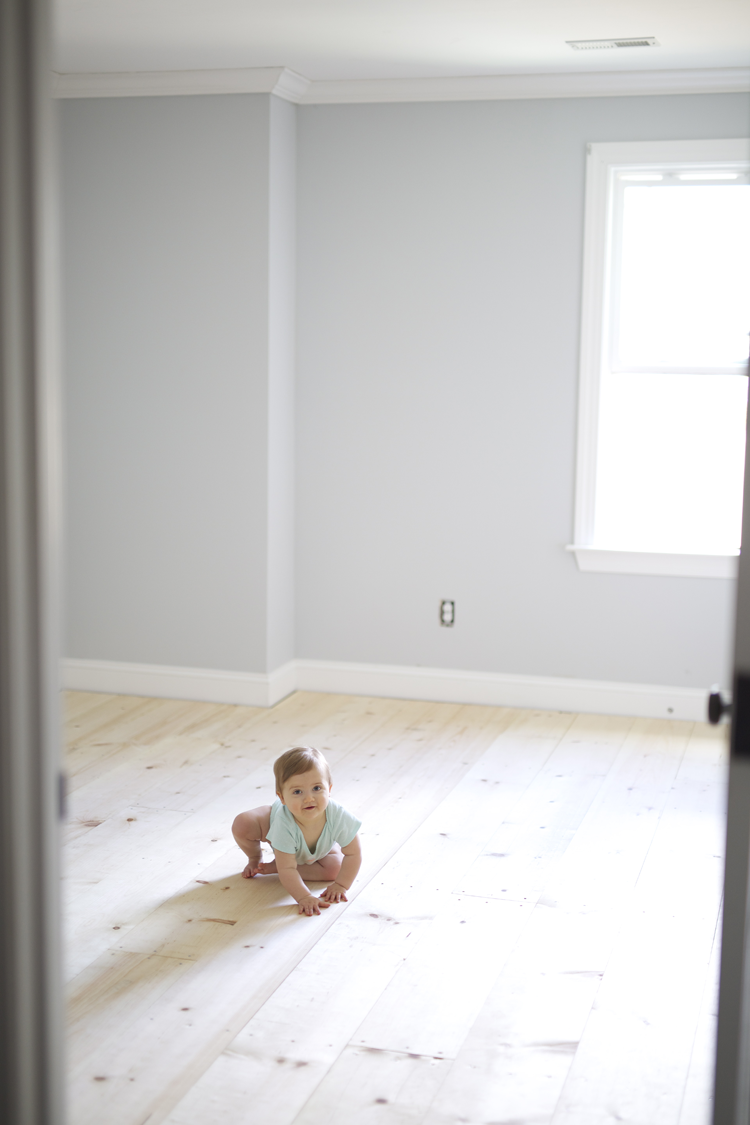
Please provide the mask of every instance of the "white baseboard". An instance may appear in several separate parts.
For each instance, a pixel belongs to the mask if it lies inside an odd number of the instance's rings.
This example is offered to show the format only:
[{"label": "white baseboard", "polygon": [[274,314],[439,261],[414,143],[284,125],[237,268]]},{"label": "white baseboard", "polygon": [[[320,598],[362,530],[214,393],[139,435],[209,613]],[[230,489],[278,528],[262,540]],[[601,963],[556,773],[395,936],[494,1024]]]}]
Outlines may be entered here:
[{"label": "white baseboard", "polygon": [[266,707],[272,706],[296,689],[296,669],[293,661],[268,674],[250,673],[183,667],[65,658],[62,669],[62,681],[64,689],[120,694]]},{"label": "white baseboard", "polygon": [[708,691],[701,689],[498,673],[488,673],[409,666],[373,665],[306,660],[297,660],[297,685],[302,690],[371,695],[375,696],[564,711],[705,721]]},{"label": "white baseboard", "polygon": [[291,661],[268,674],[268,706],[272,706],[290,694],[298,689],[298,673],[296,661]]},{"label": "white baseboard", "polygon": [[63,686],[67,689],[269,707],[296,690],[576,712],[705,721],[708,689],[450,670],[435,668],[350,663],[299,659],[288,663],[269,674],[246,673],[68,658],[63,663]]}]

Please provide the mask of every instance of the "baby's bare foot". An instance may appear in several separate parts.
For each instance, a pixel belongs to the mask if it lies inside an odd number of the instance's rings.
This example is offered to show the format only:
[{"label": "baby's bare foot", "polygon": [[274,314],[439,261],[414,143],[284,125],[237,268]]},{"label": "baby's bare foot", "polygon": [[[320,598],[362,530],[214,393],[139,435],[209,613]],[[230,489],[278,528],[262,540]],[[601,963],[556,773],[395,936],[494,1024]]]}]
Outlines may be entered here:
[{"label": "baby's bare foot", "polygon": [[263,866],[261,862],[261,853],[259,852],[257,856],[249,860],[249,861],[242,873],[244,878],[253,878]]},{"label": "baby's bare foot", "polygon": [[276,873],[277,869],[275,861],[266,862],[262,862],[260,855],[258,858],[250,861],[246,866],[242,874],[244,878],[252,878],[258,874],[269,874]]}]

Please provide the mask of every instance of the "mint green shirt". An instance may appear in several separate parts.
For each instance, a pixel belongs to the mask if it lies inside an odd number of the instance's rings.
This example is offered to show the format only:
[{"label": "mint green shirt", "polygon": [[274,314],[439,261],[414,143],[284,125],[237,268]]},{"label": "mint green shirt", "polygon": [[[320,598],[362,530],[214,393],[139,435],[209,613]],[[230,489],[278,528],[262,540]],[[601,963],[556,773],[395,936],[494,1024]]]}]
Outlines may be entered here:
[{"label": "mint green shirt", "polygon": [[308,847],[301,829],[287,807],[277,798],[271,808],[267,839],[274,849],[287,854],[294,854],[298,864],[309,864],[318,860],[330,852],[335,842],[344,847],[352,842],[362,823],[341,806],[330,800],[326,810],[326,822],[312,853]]}]

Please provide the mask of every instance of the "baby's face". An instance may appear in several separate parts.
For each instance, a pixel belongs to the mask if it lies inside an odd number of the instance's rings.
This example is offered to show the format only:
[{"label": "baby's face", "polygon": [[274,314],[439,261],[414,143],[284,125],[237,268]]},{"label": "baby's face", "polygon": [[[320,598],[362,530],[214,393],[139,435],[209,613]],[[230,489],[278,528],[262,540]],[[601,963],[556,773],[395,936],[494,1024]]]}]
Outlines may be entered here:
[{"label": "baby's face", "polygon": [[283,804],[287,806],[296,820],[302,824],[313,823],[324,815],[329,802],[330,786],[316,766],[302,774],[294,775],[285,782],[279,795]]}]

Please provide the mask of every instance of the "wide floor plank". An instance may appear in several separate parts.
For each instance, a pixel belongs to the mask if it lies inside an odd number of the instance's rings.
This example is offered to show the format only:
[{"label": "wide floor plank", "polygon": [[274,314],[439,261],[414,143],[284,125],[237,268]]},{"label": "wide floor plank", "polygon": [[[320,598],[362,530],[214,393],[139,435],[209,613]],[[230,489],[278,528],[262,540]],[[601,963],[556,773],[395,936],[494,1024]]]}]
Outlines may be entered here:
[{"label": "wide floor plank", "polygon": [[691,739],[672,786],[608,962],[598,994],[555,1114],[554,1125],[583,1125],[600,1121],[605,1112],[614,1112],[623,1120],[641,1120],[650,1112],[666,1125],[677,1125],[716,934],[721,896],[723,835],[718,787],[710,783],[717,773],[716,743],[700,737]]}]

